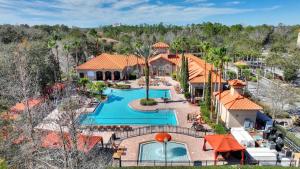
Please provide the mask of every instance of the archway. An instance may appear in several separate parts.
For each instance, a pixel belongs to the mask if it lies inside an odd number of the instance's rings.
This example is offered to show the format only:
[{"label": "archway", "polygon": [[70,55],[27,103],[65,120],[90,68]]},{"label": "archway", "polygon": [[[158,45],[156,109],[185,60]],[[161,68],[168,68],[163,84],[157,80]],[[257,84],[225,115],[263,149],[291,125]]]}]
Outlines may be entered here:
[{"label": "archway", "polygon": [[106,71],[105,74],[105,80],[112,80],[112,73],[110,71]]},{"label": "archway", "polygon": [[101,71],[97,71],[96,74],[96,79],[97,81],[102,80],[103,80],[103,72]]},{"label": "archway", "polygon": [[120,72],[119,71],[115,71],[114,74],[114,80],[120,80]]}]

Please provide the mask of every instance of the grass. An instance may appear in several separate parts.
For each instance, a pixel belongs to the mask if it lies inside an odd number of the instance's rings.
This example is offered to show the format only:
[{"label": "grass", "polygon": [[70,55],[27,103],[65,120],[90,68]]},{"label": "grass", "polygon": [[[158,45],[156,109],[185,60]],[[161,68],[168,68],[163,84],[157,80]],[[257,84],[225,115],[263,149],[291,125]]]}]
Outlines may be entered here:
[{"label": "grass", "polygon": [[[227,165],[224,165],[220,166],[200,166],[202,167],[196,166],[177,166],[179,167],[172,166],[168,167],[160,166],[146,167],[148,166],[132,167],[123,167],[121,168],[132,169],[164,169],[168,168],[173,169],[193,169],[197,168],[214,169],[281,169],[284,167],[278,166],[265,166],[249,165],[239,166],[241,165],[233,166]],[[295,169],[298,167],[285,167],[283,168]]]},{"label": "grass", "polygon": [[140,100],[140,104],[144,106],[150,106],[157,105],[157,102],[153,99],[148,98],[150,99],[146,100],[148,99],[142,99]]}]

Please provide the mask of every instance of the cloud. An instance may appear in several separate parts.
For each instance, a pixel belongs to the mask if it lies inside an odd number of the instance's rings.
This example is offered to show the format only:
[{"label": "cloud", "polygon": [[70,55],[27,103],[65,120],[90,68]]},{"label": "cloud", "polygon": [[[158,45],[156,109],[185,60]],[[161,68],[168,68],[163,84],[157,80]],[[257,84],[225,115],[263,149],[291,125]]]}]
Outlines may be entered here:
[{"label": "cloud", "polygon": [[[251,9],[227,7],[217,6],[207,0],[185,0],[191,2],[197,2],[200,4],[194,5],[167,3],[163,1],[163,3],[154,3],[149,0],[54,0],[50,1],[42,0],[25,0],[21,1],[17,0],[0,0],[0,23],[19,24],[24,23],[32,25],[37,24],[63,24],[71,26],[90,27],[117,23],[130,24],[150,23],[148,24],[163,22],[169,24],[186,24],[200,21],[204,18],[210,16],[236,14],[256,11],[256,9]],[[265,8],[262,10],[273,10],[277,7],[271,7],[269,8]]]},{"label": "cloud", "polygon": [[238,5],[242,3],[239,1],[229,1],[231,2],[227,2],[224,4],[229,5]]}]

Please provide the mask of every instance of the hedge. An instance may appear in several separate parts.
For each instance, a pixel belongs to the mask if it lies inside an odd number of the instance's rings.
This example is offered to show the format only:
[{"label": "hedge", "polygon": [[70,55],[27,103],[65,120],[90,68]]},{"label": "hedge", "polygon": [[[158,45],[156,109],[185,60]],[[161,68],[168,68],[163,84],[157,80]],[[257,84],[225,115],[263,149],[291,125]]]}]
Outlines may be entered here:
[{"label": "hedge", "polygon": [[210,112],[209,110],[204,103],[203,101],[201,104],[200,102],[200,111],[202,115],[202,117],[205,122],[206,123],[214,129],[217,134],[226,134],[228,130],[223,124],[219,123],[220,124],[215,124],[210,118]]},{"label": "hedge", "polygon": [[141,105],[146,106],[150,106],[157,105],[157,102],[153,99],[147,99],[149,100],[145,99],[141,99],[140,102]]}]

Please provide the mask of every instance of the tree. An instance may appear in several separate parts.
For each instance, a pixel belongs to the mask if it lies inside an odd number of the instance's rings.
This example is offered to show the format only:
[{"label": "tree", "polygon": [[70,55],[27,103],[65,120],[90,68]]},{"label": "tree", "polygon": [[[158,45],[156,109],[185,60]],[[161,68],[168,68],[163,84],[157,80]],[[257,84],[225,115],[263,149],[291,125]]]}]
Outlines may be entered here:
[{"label": "tree", "polygon": [[66,56],[67,62],[67,80],[69,80],[70,66],[69,59],[69,55],[71,47],[68,43],[65,43],[63,47],[63,51],[64,50],[66,54],[65,58]]},{"label": "tree", "polygon": [[[204,98],[205,104],[208,110],[211,106],[211,86],[212,88],[211,83],[211,71],[209,71],[208,76],[208,78],[206,87],[205,91],[206,89],[205,96],[205,100]],[[212,112],[210,112],[210,116],[211,116],[210,118],[212,119]]]},{"label": "tree", "polygon": [[99,39],[98,32],[94,29],[92,29],[87,33],[94,38],[96,42],[96,53],[97,51],[96,56],[99,50]]},{"label": "tree", "polygon": [[89,83],[89,89],[93,92],[99,94],[100,94],[100,97],[102,100],[103,92],[107,87],[105,83],[103,82],[96,82],[94,83]]},{"label": "tree", "polygon": [[209,59],[209,55],[208,55],[210,48],[210,44],[207,42],[203,42],[203,43],[199,45],[200,52],[201,50],[202,52],[202,53],[204,61],[204,79],[205,77],[204,83],[205,81],[204,86],[204,96],[206,91],[207,93],[206,89],[207,79],[206,80],[207,76],[207,70],[206,72],[207,66],[207,62]]},{"label": "tree", "polygon": [[189,90],[189,83],[188,85],[189,79],[189,75],[188,62],[188,58],[186,58],[185,61],[185,66],[184,64],[185,67],[184,72],[185,70],[184,75],[184,90],[186,94]]},{"label": "tree", "polygon": [[217,119],[216,123],[218,124],[219,120],[219,117],[218,112],[221,108],[221,100],[222,96],[221,98],[222,88],[222,79],[223,69],[224,61],[226,57],[226,53],[227,49],[223,47],[219,48],[215,48],[213,51],[213,55],[215,56],[215,62],[214,62],[216,66],[217,68],[218,66],[219,72],[218,74],[219,78],[218,95],[219,99],[219,103],[217,113]]},{"label": "tree", "polygon": [[186,64],[185,63],[186,61],[184,53],[182,53],[181,60],[181,66],[180,73],[181,71],[180,76],[180,84],[182,89],[185,89],[184,82],[186,78],[185,79],[186,73],[185,75],[186,70],[185,72],[186,66],[185,67]]},{"label": "tree", "polygon": [[139,57],[144,59],[145,65],[145,74],[146,90],[146,100],[149,100],[149,73],[150,75],[149,68],[149,59],[156,54],[155,53],[154,51],[153,51],[149,42],[147,44],[147,41],[144,41],[144,43],[138,42],[136,44],[136,55]]},{"label": "tree", "polygon": [[85,77],[86,78],[81,78],[78,80],[78,84],[81,88],[82,86],[82,88],[84,91],[85,92],[86,92],[86,88],[89,83],[91,83],[89,79]]},{"label": "tree", "polygon": [[[61,80],[60,71],[60,65],[58,53],[58,45],[57,41],[61,39],[60,38],[58,34],[56,33],[55,33],[49,38],[48,43],[48,48],[51,49],[51,51],[54,57],[54,71],[53,69],[54,77],[55,81],[59,79],[60,80]],[[55,49],[55,53],[53,50],[53,49]]]},{"label": "tree", "polygon": [[82,43],[78,40],[80,39],[75,39],[72,43],[72,48],[75,48],[75,65],[78,66],[78,56],[79,48],[81,44]]}]

